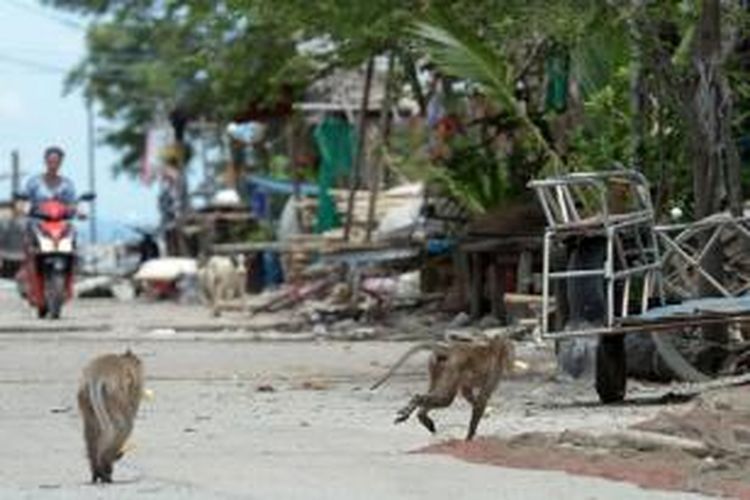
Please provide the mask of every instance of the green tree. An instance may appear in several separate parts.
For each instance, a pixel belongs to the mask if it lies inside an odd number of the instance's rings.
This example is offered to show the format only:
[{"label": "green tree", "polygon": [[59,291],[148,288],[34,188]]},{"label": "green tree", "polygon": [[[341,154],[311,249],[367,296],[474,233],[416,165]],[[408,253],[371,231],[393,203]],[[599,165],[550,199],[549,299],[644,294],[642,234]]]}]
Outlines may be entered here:
[{"label": "green tree", "polygon": [[125,1],[51,0],[58,7],[94,15],[87,33],[87,56],[69,75],[67,88],[83,88],[88,96],[100,103],[103,116],[110,120],[112,129],[105,134],[104,141],[122,151],[121,159],[115,167],[116,172],[136,173],[144,144],[143,135],[157,113],[164,115],[176,110],[189,119],[201,117],[220,123],[226,122],[252,105],[260,106],[272,104],[283,92],[289,93],[304,87],[308,77],[304,59],[297,57],[293,38],[282,25],[253,21],[242,11],[229,9],[228,2],[214,6],[202,1],[164,2],[140,0]]}]

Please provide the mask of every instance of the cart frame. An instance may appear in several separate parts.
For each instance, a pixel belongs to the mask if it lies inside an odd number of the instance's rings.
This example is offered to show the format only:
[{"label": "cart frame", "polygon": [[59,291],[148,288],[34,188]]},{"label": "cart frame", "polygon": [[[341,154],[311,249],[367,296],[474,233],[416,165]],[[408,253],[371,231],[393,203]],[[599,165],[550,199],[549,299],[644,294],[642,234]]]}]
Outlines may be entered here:
[{"label": "cart frame", "polygon": [[[531,181],[528,186],[535,191],[547,220],[543,248],[541,336],[548,339],[641,332],[669,331],[687,326],[750,322],[750,303],[738,303],[736,308],[719,312],[696,307],[690,312],[683,311],[677,318],[666,315],[647,315],[650,304],[665,305],[665,287],[662,272],[662,253],[673,252],[712,285],[718,295],[730,300],[737,295],[725,287],[702,266],[703,257],[711,246],[719,243],[720,230],[727,226],[736,227],[750,242],[750,230],[743,224],[750,220],[721,214],[691,224],[657,225],[647,180],[641,173],[631,170],[614,170],[598,172],[580,172]],[[550,331],[549,319],[551,308],[550,288],[553,280],[568,280],[600,276],[604,279],[606,312],[602,325],[562,331]],[[602,267],[582,269],[552,269],[552,251],[569,237],[599,237],[605,239],[606,255]],[[682,246],[675,235],[687,229],[705,227],[712,231],[705,248],[692,252]],[[629,316],[630,299],[640,292],[640,315]],[[619,288],[621,292],[621,301],[615,299]]]}]

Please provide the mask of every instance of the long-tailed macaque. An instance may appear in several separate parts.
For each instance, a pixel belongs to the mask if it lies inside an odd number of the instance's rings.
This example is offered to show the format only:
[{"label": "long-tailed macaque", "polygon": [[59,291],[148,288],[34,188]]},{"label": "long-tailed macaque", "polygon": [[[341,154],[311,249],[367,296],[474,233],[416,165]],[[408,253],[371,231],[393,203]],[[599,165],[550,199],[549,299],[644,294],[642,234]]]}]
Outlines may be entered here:
[{"label": "long-tailed macaque", "polygon": [[143,393],[143,368],[141,360],[129,350],[123,354],[108,354],[96,358],[84,369],[83,376],[77,396],[79,408],[84,423],[84,435],[93,482],[111,483],[112,479],[113,463],[122,457],[123,447],[133,428],[133,425]]},{"label": "long-tailed macaque", "polygon": [[428,365],[429,379],[429,388],[427,393],[413,396],[407,405],[398,411],[395,423],[405,422],[415,410],[419,408],[417,415],[419,420],[431,433],[435,433],[435,424],[428,414],[432,409],[450,406],[458,392],[472,405],[472,412],[466,439],[470,440],[474,437],[479,422],[483,415],[490,397],[497,387],[503,374],[511,372],[514,365],[514,348],[511,340],[497,336],[488,341],[456,342],[449,343],[431,342],[419,344],[408,350],[371,389],[375,389],[388,379],[409,357],[422,350],[432,350]]}]

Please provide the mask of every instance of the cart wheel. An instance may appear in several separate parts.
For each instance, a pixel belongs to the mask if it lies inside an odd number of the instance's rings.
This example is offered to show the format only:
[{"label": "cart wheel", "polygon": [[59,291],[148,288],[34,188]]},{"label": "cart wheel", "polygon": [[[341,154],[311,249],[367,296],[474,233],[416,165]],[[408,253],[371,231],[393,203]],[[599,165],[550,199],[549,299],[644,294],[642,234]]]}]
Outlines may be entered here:
[{"label": "cart wheel", "polygon": [[[561,281],[557,286],[558,296],[562,298],[559,312],[562,316],[559,321],[564,322],[565,330],[582,330],[603,325],[606,315],[606,306],[603,277],[591,276]],[[563,371],[575,378],[592,376],[595,370],[596,360],[597,339],[592,337],[576,337],[559,340],[556,344],[556,352],[559,365]],[[569,253],[567,269],[571,270],[592,269],[601,269],[606,255],[606,240],[600,237],[574,238],[565,243]]]},{"label": "cart wheel", "polygon": [[615,403],[623,401],[626,391],[626,356],[624,335],[604,335],[599,337],[596,354],[596,390],[602,404]]}]

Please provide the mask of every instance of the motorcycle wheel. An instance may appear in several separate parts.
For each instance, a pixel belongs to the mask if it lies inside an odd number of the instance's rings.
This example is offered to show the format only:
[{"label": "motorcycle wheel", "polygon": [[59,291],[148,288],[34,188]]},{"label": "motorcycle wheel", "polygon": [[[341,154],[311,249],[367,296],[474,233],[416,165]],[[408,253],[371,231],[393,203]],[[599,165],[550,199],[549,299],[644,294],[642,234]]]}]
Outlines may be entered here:
[{"label": "motorcycle wheel", "polygon": [[45,277],[45,308],[48,314],[51,319],[59,319],[65,296],[65,281],[66,277],[64,273],[60,272],[52,272]]}]

